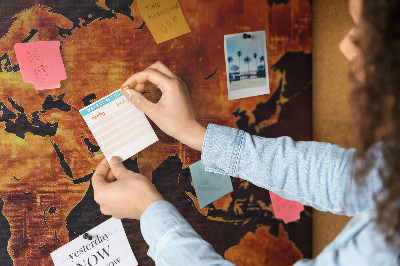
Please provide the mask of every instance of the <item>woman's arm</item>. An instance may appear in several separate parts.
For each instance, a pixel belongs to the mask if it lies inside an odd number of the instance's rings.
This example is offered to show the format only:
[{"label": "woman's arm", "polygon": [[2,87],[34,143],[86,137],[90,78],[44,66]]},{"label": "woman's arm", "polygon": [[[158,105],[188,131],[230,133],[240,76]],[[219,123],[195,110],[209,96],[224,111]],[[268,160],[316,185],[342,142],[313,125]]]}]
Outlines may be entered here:
[{"label": "woman's arm", "polygon": [[212,246],[201,238],[188,223],[179,213],[175,207],[166,201],[157,201],[152,204],[143,214],[140,219],[140,223],[142,234],[149,246],[148,254],[156,263],[156,265],[216,265],[233,265],[215,252]]},{"label": "woman's arm", "polygon": [[233,265],[216,253],[210,244],[203,240],[171,204],[165,201],[155,188],[148,178],[128,170],[124,166],[117,157],[112,157],[109,165],[105,159],[100,163],[92,177],[92,182],[95,201],[100,205],[100,209],[103,214],[110,215],[116,218],[140,219],[141,230],[144,238],[149,246],[148,255],[159,265]]},{"label": "woman's arm", "polygon": [[322,211],[329,211],[333,213],[351,216],[374,206],[373,195],[380,187],[380,180],[376,169],[369,176],[369,181],[362,186],[357,185],[351,175],[354,149],[346,149],[327,143],[295,141],[288,137],[272,138],[263,138],[256,136],[252,136],[240,130],[210,124],[207,129],[202,150],[202,163],[206,166],[205,170],[241,178],[261,187],[268,189],[284,198],[310,206]]},{"label": "woman's arm", "polygon": [[[372,179],[363,186],[357,186],[351,176],[353,149],[344,149],[338,146],[325,143],[309,142],[296,142],[287,137],[271,139],[253,136],[238,130],[212,125],[206,130],[197,118],[185,84],[162,63],[158,62],[145,70],[131,76],[122,86],[129,86],[133,89],[123,90],[124,95],[128,97],[135,106],[142,111],[166,133],[192,148],[202,151],[202,162],[209,170],[245,179],[259,186],[270,190],[286,199],[297,201],[323,211],[328,211],[339,214],[352,215],[365,210],[374,206],[373,195],[380,188],[377,170],[372,172],[368,178]],[[146,91],[153,86],[158,87],[162,92],[161,99],[156,103],[149,102],[140,92]]]}]

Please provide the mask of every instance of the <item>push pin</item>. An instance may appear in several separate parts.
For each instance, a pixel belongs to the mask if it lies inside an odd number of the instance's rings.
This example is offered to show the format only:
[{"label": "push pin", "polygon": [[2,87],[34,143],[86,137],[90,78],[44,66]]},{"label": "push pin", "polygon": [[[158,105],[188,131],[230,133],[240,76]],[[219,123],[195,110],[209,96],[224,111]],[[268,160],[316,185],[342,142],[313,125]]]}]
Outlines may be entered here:
[{"label": "push pin", "polygon": [[95,236],[93,236],[87,233],[84,233],[83,236],[84,239],[92,240],[94,238],[98,238]]},{"label": "push pin", "polygon": [[251,37],[251,35],[249,34],[244,33],[243,36],[244,39],[250,39]]}]

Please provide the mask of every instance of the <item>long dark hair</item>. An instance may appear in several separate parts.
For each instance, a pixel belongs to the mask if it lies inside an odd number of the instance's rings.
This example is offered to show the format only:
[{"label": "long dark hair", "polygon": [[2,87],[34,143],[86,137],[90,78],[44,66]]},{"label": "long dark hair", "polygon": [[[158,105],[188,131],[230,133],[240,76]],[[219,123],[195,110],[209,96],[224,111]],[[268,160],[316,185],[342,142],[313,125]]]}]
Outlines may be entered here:
[{"label": "long dark hair", "polygon": [[[350,101],[354,111],[356,139],[358,140],[355,160],[363,162],[356,167],[354,177],[359,184],[365,180],[366,175],[371,169],[376,159],[366,151],[377,141],[383,141],[383,157],[385,164],[379,171],[384,188],[374,197],[377,208],[376,222],[380,230],[386,237],[387,244],[400,251],[400,17],[400,0],[362,0],[362,23],[360,23],[360,35],[355,41],[361,52],[362,62],[358,65],[354,65],[350,75],[354,88]],[[360,78],[359,72],[363,73]]]}]

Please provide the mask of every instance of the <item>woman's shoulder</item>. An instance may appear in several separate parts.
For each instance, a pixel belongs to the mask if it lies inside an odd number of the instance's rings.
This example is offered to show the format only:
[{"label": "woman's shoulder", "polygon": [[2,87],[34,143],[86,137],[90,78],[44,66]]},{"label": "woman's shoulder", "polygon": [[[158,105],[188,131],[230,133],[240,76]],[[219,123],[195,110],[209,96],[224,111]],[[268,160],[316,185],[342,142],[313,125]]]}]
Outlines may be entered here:
[{"label": "woman's shoulder", "polygon": [[392,248],[386,241],[385,236],[379,229],[375,219],[376,217],[376,208],[371,208],[353,217],[338,236],[326,248],[327,252],[335,254],[341,258],[337,258],[343,262],[348,261],[359,262],[365,261],[366,265],[399,265],[397,259],[399,255],[399,251]]}]

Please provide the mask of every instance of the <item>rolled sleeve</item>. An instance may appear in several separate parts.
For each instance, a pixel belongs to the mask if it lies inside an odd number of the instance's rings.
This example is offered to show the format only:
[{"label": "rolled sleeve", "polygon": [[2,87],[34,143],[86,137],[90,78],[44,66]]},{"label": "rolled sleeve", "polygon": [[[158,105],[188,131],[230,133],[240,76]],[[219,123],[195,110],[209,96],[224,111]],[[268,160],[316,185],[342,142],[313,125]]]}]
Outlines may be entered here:
[{"label": "rolled sleeve", "polygon": [[243,143],[244,132],[243,131],[227,127],[220,126],[209,123],[203,144],[201,161],[206,167],[206,171],[210,171],[225,175],[237,177],[237,171]]},{"label": "rolled sleeve", "polygon": [[295,141],[289,137],[269,138],[264,138],[257,136],[253,136],[241,130],[210,124],[209,123],[204,140],[201,159],[206,171],[237,177],[248,181],[257,186],[267,189],[288,200],[300,202],[304,205],[311,206],[322,211],[328,211],[338,214],[351,216],[374,207],[373,195],[379,188],[379,178],[377,167],[369,176],[370,182],[361,187],[357,185],[351,175],[354,149],[347,149],[327,143],[310,141]]}]

